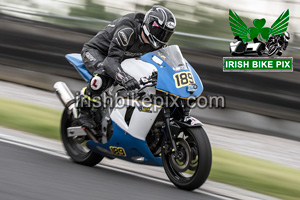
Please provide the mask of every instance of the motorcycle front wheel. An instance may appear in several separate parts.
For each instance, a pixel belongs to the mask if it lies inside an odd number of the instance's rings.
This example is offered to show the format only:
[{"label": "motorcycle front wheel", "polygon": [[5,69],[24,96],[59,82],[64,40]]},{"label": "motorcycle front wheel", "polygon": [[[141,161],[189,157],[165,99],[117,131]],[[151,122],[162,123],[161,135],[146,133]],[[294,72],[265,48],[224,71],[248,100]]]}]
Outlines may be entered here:
[{"label": "motorcycle front wheel", "polygon": [[67,131],[67,127],[78,126],[72,115],[72,113],[69,113],[68,109],[65,109],[62,116],[61,123],[61,136],[63,144],[68,154],[75,163],[77,163],[88,166],[93,166],[99,163],[103,158],[104,157],[100,155],[95,153],[88,149],[85,145],[88,139],[84,136],[80,137],[68,137]]},{"label": "motorcycle front wheel", "polygon": [[163,147],[162,156],[162,160],[165,171],[171,182],[176,186],[181,189],[188,190],[193,190],[200,187],[206,180],[210,172],[212,160],[212,155],[210,143],[205,131],[202,127],[194,127],[190,128],[184,128],[177,136],[175,140],[176,145],[178,153],[176,157],[174,151],[168,151],[166,152]]},{"label": "motorcycle front wheel", "polygon": [[270,56],[275,55],[278,51],[278,47],[274,46],[271,46],[268,51],[268,56]]}]

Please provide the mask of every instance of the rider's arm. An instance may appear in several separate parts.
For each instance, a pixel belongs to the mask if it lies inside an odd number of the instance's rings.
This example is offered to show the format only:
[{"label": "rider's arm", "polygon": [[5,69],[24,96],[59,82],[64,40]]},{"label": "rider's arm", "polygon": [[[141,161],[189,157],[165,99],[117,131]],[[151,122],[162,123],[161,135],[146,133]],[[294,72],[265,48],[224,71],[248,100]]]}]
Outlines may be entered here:
[{"label": "rider's arm", "polygon": [[137,88],[139,88],[139,85],[137,81],[132,77],[129,74],[125,73],[121,67],[121,63],[124,57],[125,52],[129,49],[130,46],[132,46],[137,36],[135,30],[134,25],[131,21],[127,20],[123,20],[120,25],[116,24],[116,29],[111,41],[108,52],[108,55],[103,62],[103,65],[104,69],[108,75],[114,79],[120,84],[124,86],[126,88],[131,90]]},{"label": "rider's arm", "polygon": [[128,20],[124,21],[123,21],[121,25],[116,24],[116,29],[110,44],[108,52],[108,55],[103,62],[103,65],[105,70],[108,75],[114,79],[116,79],[117,72],[122,71],[121,65],[120,64],[124,58],[124,54],[128,48],[132,45],[136,36],[134,25],[133,23]]}]

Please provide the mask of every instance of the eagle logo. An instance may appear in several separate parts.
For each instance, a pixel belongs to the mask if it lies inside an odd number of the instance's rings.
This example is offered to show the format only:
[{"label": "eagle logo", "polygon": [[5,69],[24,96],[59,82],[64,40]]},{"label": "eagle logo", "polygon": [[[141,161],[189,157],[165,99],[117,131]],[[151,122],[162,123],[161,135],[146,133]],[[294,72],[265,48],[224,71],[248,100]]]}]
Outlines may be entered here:
[{"label": "eagle logo", "polygon": [[242,20],[234,11],[230,10],[229,11],[229,20],[230,26],[234,36],[238,36],[244,41],[242,42],[247,42],[251,41],[255,38],[257,38],[261,41],[265,40],[266,41],[268,40],[270,35],[284,35],[285,31],[287,31],[287,29],[289,22],[289,9],[282,13],[272,25],[271,28],[267,27],[264,27],[266,21],[264,18],[260,19],[254,19],[253,22],[254,27],[250,27],[248,28],[244,22]]}]

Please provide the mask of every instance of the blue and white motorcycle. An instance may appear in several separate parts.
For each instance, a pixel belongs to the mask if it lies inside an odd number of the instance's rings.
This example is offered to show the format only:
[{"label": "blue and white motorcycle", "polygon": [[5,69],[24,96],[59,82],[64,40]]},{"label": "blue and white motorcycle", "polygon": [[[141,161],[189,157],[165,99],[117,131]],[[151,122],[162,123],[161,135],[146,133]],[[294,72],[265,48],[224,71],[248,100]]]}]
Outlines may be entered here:
[{"label": "blue and white motorcycle", "polygon": [[[113,102],[104,101],[101,105],[92,109],[91,113],[98,126],[92,130],[83,128],[77,124],[77,116],[76,99],[63,82],[57,82],[54,87],[58,96],[65,107],[61,122],[61,136],[65,149],[74,162],[92,167],[97,164],[105,157],[112,159],[117,158],[140,164],[159,166],[163,166],[168,177],[177,187],[186,190],[192,190],[201,186],[206,180],[210,172],[212,159],[211,145],[200,121],[193,117],[189,116],[189,105],[194,103],[203,90],[202,82],[193,68],[183,57],[178,46],[172,45],[147,54],[139,58],[126,59],[121,64],[124,71],[139,81],[141,89],[128,93],[124,88],[118,85],[113,85],[102,93],[101,98],[111,97]],[[86,69],[79,54],[69,54],[65,56],[87,82],[92,76]]]}]

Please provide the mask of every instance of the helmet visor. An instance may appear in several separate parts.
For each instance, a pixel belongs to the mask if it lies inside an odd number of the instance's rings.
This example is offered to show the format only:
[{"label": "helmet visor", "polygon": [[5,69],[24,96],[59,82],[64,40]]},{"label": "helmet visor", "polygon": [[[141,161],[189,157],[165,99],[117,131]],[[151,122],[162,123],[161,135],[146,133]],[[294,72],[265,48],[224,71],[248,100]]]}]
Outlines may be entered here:
[{"label": "helmet visor", "polygon": [[164,44],[168,42],[174,31],[167,30],[162,28],[154,21],[150,26],[149,29],[151,30],[149,30],[151,35],[160,43]]}]

